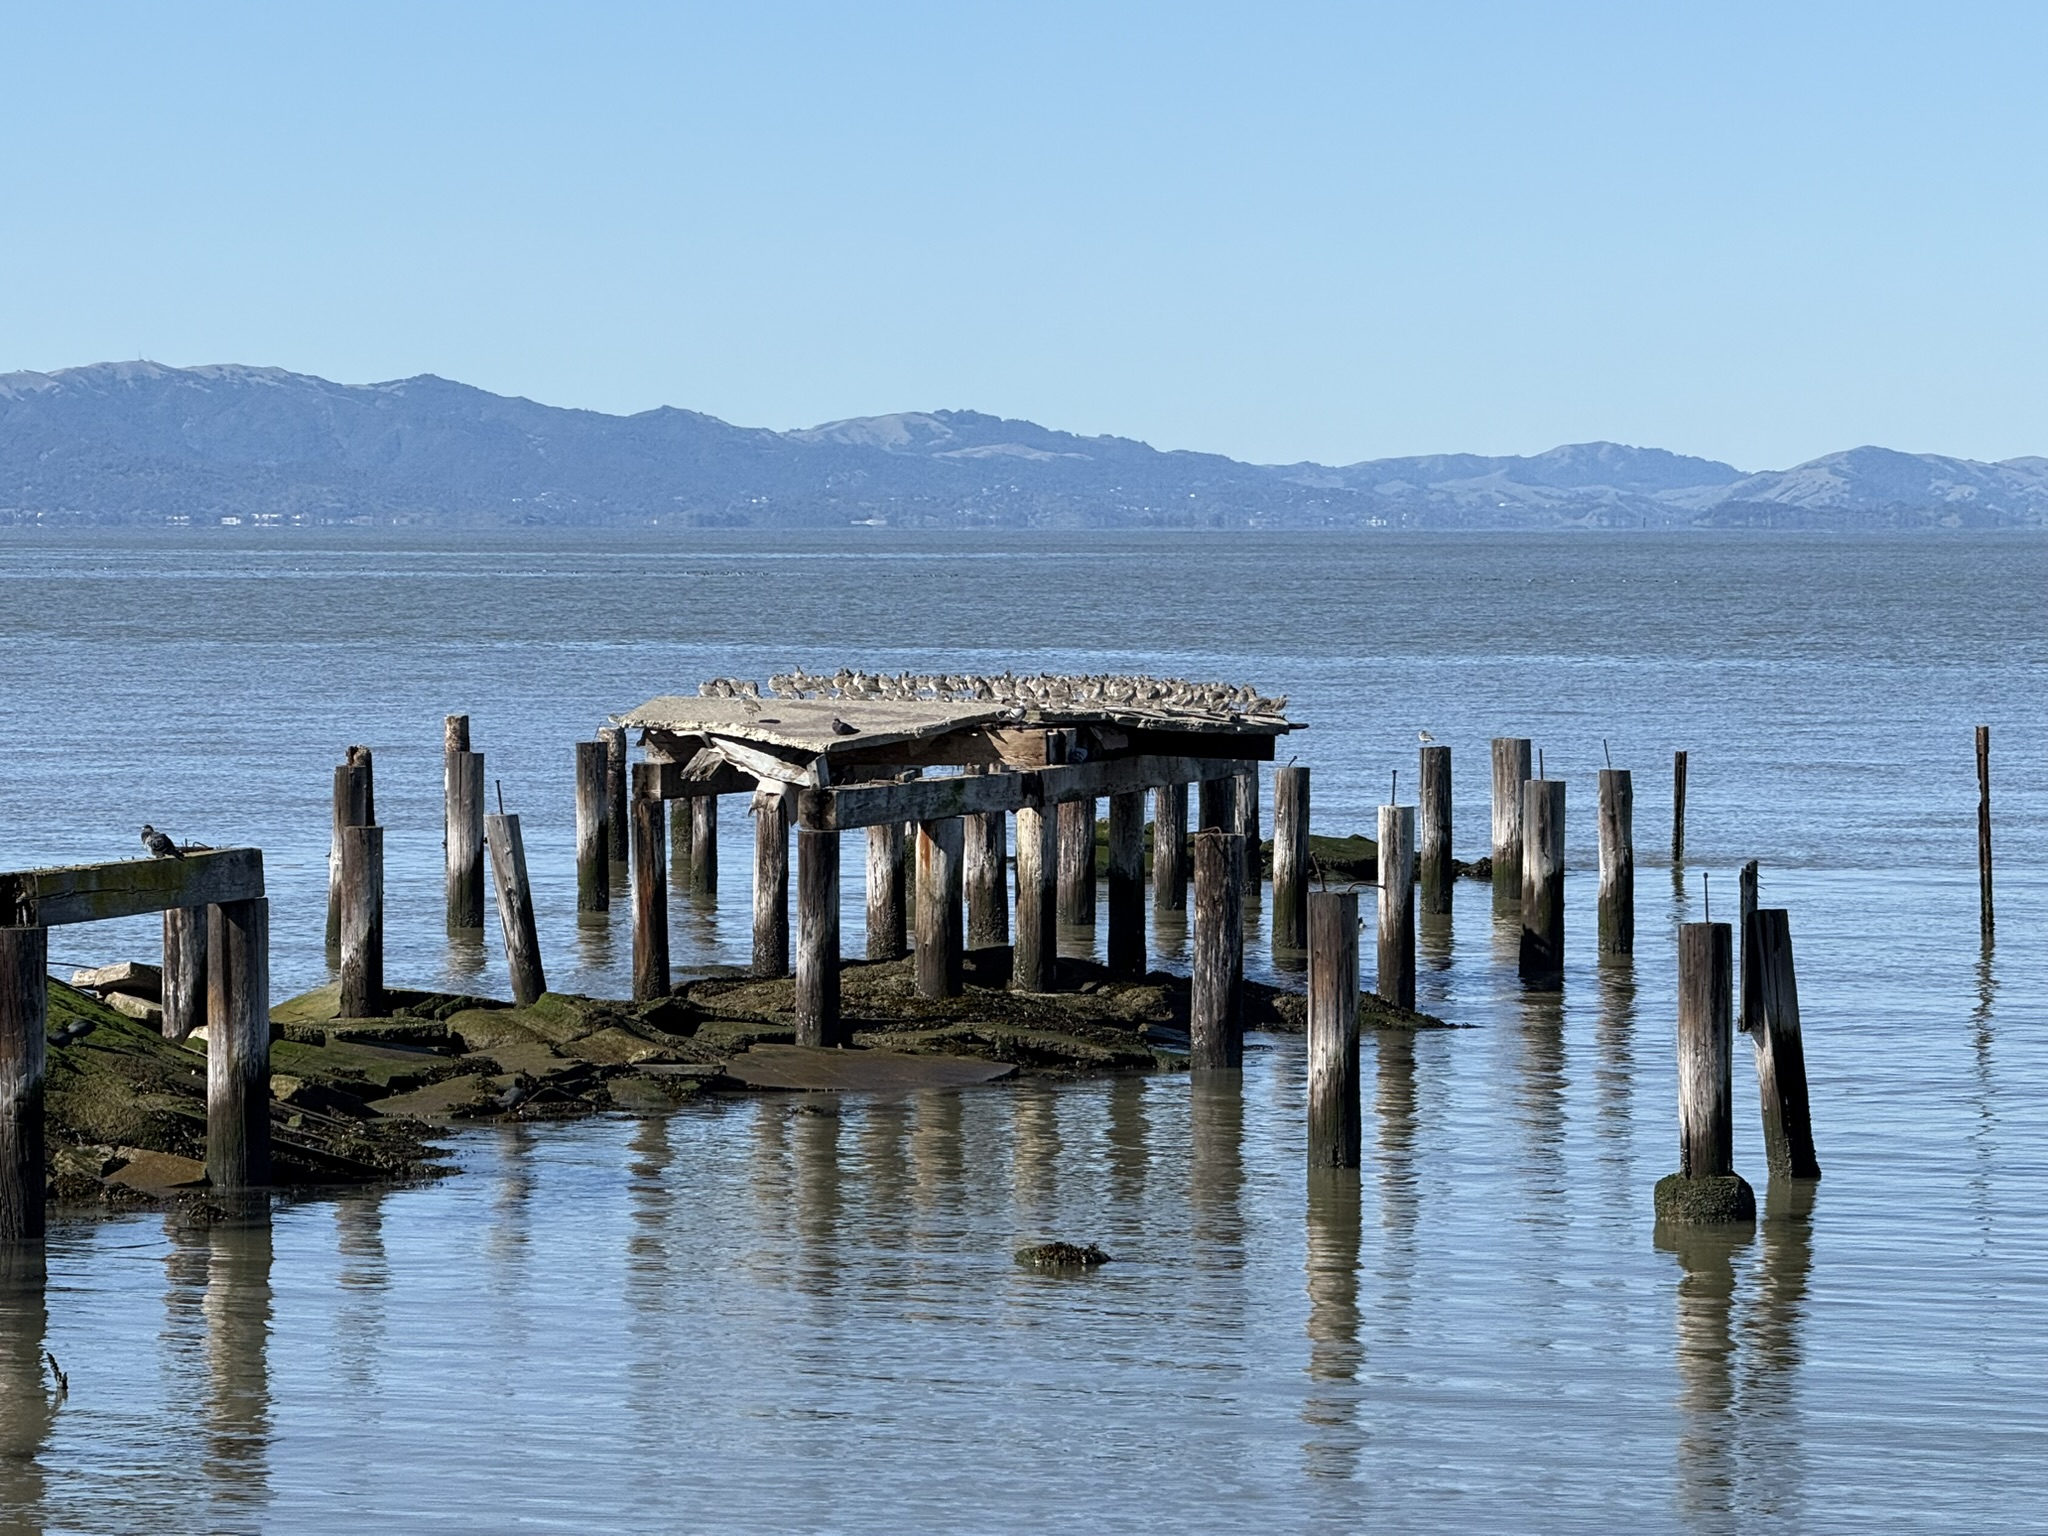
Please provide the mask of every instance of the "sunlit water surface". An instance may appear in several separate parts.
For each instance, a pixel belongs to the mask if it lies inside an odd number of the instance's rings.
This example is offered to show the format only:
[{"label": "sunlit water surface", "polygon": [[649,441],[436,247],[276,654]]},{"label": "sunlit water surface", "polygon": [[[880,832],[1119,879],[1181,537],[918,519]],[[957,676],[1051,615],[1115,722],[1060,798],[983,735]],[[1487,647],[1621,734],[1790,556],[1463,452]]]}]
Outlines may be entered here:
[{"label": "sunlit water surface", "polygon": [[[1366,1040],[1366,1165],[1357,1178],[1304,1176],[1300,1042],[1254,1036],[1241,1084],[1161,1077],[873,1099],[716,1101],[657,1119],[488,1128],[456,1138],[460,1176],[427,1187],[279,1203],[269,1220],[192,1229],[157,1216],[58,1223],[44,1287],[13,1287],[0,1308],[0,1507],[13,1528],[64,1531],[1122,1528],[1774,1530],[2048,1529],[2048,938],[2048,743],[2041,723],[2048,543],[1998,538],[1098,536],[1021,542],[856,529],[837,536],[426,538],[0,536],[0,867],[126,856],[144,818],[192,839],[265,848],[278,995],[321,982],[328,777],[346,743],[373,745],[388,864],[388,970],[395,981],[504,992],[497,945],[450,947],[440,921],[440,716],[461,710],[526,831],[553,985],[619,996],[627,989],[628,920],[575,921],[569,745],[612,713],[710,675],[786,668],[1143,670],[1245,680],[1290,696],[1320,831],[1366,830],[1395,770],[1410,800],[1418,728],[1455,749],[1459,853],[1485,851],[1487,737],[1528,733],[1570,785],[1570,965],[1562,1000],[1525,998],[1483,886],[1422,934],[1421,1005],[1466,1029]],[[1673,924],[1733,910],[1737,865],[1762,859],[1765,902],[1792,909],[1823,1183],[1771,1192],[1755,1233],[1658,1245],[1649,1191],[1675,1164]],[[1637,778],[1639,954],[1629,969],[1593,963],[1591,790],[1603,743]],[[731,805],[717,908],[674,907],[678,965],[743,959],[751,825]],[[1995,949],[1978,945],[1971,726],[1994,726],[2000,925]],[[58,966],[148,953],[156,933],[142,922],[54,934]],[[1025,1272],[1010,1250],[1048,1236],[1101,1243],[1115,1262],[1084,1278]],[[1666,862],[1671,750],[1690,751],[1689,864],[1678,881]],[[1766,1191],[1746,1048],[1738,1042],[1738,1166]],[[860,952],[858,860],[848,858],[844,944]],[[1178,964],[1185,933],[1160,931],[1154,953]],[[1251,969],[1272,974],[1255,912]]]}]

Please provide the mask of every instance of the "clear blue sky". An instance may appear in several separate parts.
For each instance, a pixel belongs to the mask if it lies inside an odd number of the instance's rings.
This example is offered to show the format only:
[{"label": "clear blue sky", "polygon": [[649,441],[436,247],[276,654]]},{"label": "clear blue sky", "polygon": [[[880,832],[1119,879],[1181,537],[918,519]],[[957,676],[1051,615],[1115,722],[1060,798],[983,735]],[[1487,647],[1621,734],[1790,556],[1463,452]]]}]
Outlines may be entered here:
[{"label": "clear blue sky", "polygon": [[551,402],[625,412],[668,402],[778,428],[888,410],[967,407],[1272,462],[1446,451],[1522,452],[1603,437],[1773,467],[1863,442],[1989,458],[2048,451],[2048,4],[1322,4],[901,4],[47,4],[0,0],[0,370],[134,357],[275,364],[357,383],[430,371]]}]

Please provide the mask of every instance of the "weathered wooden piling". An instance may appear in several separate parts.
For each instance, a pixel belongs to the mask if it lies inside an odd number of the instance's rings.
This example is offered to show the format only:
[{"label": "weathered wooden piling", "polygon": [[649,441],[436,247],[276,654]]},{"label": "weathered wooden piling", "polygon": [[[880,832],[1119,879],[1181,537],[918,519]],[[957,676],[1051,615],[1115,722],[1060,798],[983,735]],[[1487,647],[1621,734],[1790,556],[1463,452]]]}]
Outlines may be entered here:
[{"label": "weathered wooden piling", "polygon": [[1187,840],[1188,792],[1186,783],[1158,785],[1153,794],[1153,856],[1152,876],[1154,909],[1158,912],[1185,912],[1189,877],[1189,853]]},{"label": "weathered wooden piling", "polygon": [[1562,987],[1564,964],[1565,836],[1566,786],[1563,780],[1529,780],[1523,785],[1522,918],[1518,974],[1526,985],[1543,991]]},{"label": "weathered wooden piling", "polygon": [[1708,1224],[1755,1219],[1754,1190],[1733,1171],[1731,927],[1726,923],[1685,923],[1679,928],[1678,1049],[1680,1164],[1678,1172],[1658,1181],[1654,1202],[1658,1220],[1690,1224]]},{"label": "weathered wooden piling", "polygon": [[1276,769],[1274,789],[1273,891],[1271,946],[1275,954],[1297,954],[1308,946],[1307,902],[1309,877],[1310,769],[1290,764]]},{"label": "weathered wooden piling", "polygon": [[903,823],[893,822],[866,828],[866,957],[870,960],[892,960],[901,957],[907,950],[907,908],[905,892],[905,829]]},{"label": "weathered wooden piling", "polygon": [[1632,837],[1632,777],[1629,770],[1601,769],[1598,778],[1599,891],[1598,898],[1598,952],[1603,956],[1632,955],[1634,931],[1634,861]]},{"label": "weathered wooden piling", "polygon": [[1058,834],[1058,918],[1062,924],[1092,926],[1096,919],[1096,802],[1093,798],[1060,802],[1056,814]]},{"label": "weathered wooden piling", "polygon": [[1000,946],[1010,943],[1007,843],[1008,818],[1003,811],[967,815],[963,819],[963,877],[967,914],[967,944],[969,948]]},{"label": "weathered wooden piling", "polygon": [[1195,1070],[1236,1069],[1242,1066],[1243,1042],[1242,873],[1245,841],[1238,833],[1206,828],[1194,839],[1195,901],[1190,1012],[1191,1068]]},{"label": "weathered wooden piling", "polygon": [[615,864],[624,864],[630,857],[629,820],[629,753],[627,731],[619,726],[599,727],[598,737],[606,747],[606,817],[608,858]]},{"label": "weathered wooden piling", "polygon": [[1016,811],[1017,901],[1012,987],[1022,992],[1050,992],[1056,988],[1057,895],[1056,890],[1057,847],[1056,816],[1031,806]]},{"label": "weathered wooden piling", "polygon": [[843,1045],[840,999],[839,908],[839,833],[799,824],[797,835],[798,861],[798,932],[795,995],[795,1043],[817,1047]]},{"label": "weathered wooden piling", "polygon": [[484,926],[483,820],[485,813],[483,756],[470,750],[470,721],[467,715],[450,715],[444,721],[444,823],[446,927],[450,933],[468,933]]},{"label": "weathered wooden piling", "polygon": [[47,1045],[48,929],[37,926],[0,928],[0,1244],[40,1240],[45,1230],[45,1158],[44,1085]]},{"label": "weathered wooden piling", "polygon": [[1455,869],[1452,828],[1452,775],[1451,748],[1441,745],[1425,745],[1419,748],[1418,782],[1419,786],[1419,902],[1421,912],[1439,915],[1451,912]]},{"label": "weathered wooden piling", "polygon": [[608,757],[605,743],[599,739],[575,743],[575,809],[578,912],[606,912],[609,907]]},{"label": "weathered wooden piling", "polygon": [[752,798],[751,808],[755,821],[755,848],[753,893],[752,974],[766,979],[790,975],[789,893],[789,835],[795,791],[789,786],[763,781]]},{"label": "weathered wooden piling", "polygon": [[1244,764],[1238,776],[1234,802],[1236,820],[1235,829],[1244,839],[1244,894],[1247,901],[1255,905],[1261,901],[1264,870],[1260,798],[1260,773],[1256,761]]},{"label": "weathered wooden piling", "polygon": [[1412,1012],[1416,998],[1415,808],[1407,806],[1384,805],[1378,808],[1378,875],[1377,995],[1384,1001]]},{"label": "weathered wooden piling", "polygon": [[1316,892],[1306,897],[1308,940],[1308,1166],[1357,1168],[1361,1159],[1361,1114],[1359,1064],[1359,921],[1357,892]]},{"label": "weathered wooden piling", "polygon": [[1496,906],[1512,906],[1521,900],[1523,885],[1523,784],[1532,779],[1532,744],[1528,738],[1494,738],[1491,743],[1492,796],[1491,800],[1492,884]]},{"label": "weathered wooden piling", "polygon": [[1212,829],[1234,831],[1237,825],[1236,799],[1238,792],[1238,780],[1232,777],[1204,779],[1198,787],[1196,826],[1197,832]]},{"label": "weathered wooden piling", "polygon": [[1107,965],[1113,976],[1133,980],[1145,975],[1146,955],[1143,854],[1144,796],[1142,789],[1114,794],[1109,797],[1107,877],[1108,910]]},{"label": "weathered wooden piling", "polygon": [[718,796],[705,795],[691,798],[690,887],[692,896],[715,900],[718,886]]},{"label": "weathered wooden piling", "polygon": [[666,853],[666,802],[653,792],[654,785],[635,771],[634,793],[631,798],[634,918],[633,935],[633,994],[635,1001],[649,1001],[668,996],[671,988],[669,947]]},{"label": "weathered wooden piling", "polygon": [[163,1036],[168,1039],[181,1041],[206,1022],[207,996],[207,924],[205,907],[171,908],[163,913],[164,952],[163,959]]},{"label": "weathered wooden piling", "polygon": [[207,1036],[207,1122],[206,1173],[212,1190],[223,1192],[266,1186],[270,1179],[270,1032],[268,962],[268,900],[255,898],[208,907],[209,997]]},{"label": "weathered wooden piling", "polygon": [[1990,765],[1990,729],[1988,725],[1979,725],[1975,732],[1976,759],[1979,790],[1978,817],[1978,851],[1980,886],[1980,936],[1986,943],[1992,939],[1995,928],[1992,869]]},{"label": "weathered wooden piling", "polygon": [[485,818],[486,839],[497,896],[497,905],[514,999],[521,1006],[530,1005],[547,991],[518,815],[494,814]]},{"label": "weathered wooden piling", "polygon": [[1813,1180],[1822,1176],[1814,1144],[1788,913],[1783,909],[1761,909],[1750,914],[1745,949],[1748,965],[1756,972],[1757,1014],[1751,1033],[1758,1077],[1767,1161],[1772,1174]]},{"label": "weathered wooden piling", "polygon": [[330,871],[326,942],[330,950],[338,949],[341,937],[342,891],[341,850],[343,830],[348,827],[374,824],[372,772],[366,748],[349,747],[347,760],[334,769],[330,851]]},{"label": "weathered wooden piling", "polygon": [[963,991],[964,928],[962,874],[964,831],[960,816],[919,823],[916,843],[915,972],[918,995],[933,999],[955,997]]},{"label": "weathered wooden piling", "polygon": [[1736,928],[1738,961],[1735,1026],[1738,1033],[1748,1033],[1755,1027],[1760,1017],[1759,989],[1760,981],[1751,947],[1752,927],[1751,920],[1758,908],[1759,860],[1748,860],[1739,871],[1739,914]]},{"label": "weathered wooden piling", "polygon": [[384,853],[381,826],[357,826],[342,829],[342,924],[340,948],[340,1015],[349,1018],[379,1017],[387,1012],[384,982],[383,928]]},{"label": "weathered wooden piling", "polygon": [[1675,751],[1673,766],[1673,812],[1672,861],[1674,865],[1682,864],[1685,854],[1685,821],[1687,778],[1687,752]]}]

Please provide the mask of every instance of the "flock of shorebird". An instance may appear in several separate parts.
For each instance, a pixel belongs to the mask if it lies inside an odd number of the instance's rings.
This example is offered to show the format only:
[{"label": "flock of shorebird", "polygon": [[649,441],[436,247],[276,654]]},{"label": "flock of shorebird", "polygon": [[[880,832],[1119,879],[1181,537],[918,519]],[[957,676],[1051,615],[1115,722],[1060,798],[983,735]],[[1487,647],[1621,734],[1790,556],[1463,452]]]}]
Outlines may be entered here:
[{"label": "flock of shorebird", "polygon": [[[796,668],[769,678],[768,690],[775,698],[898,701],[962,701],[1021,707],[1154,710],[1231,716],[1280,717],[1285,713],[1286,696],[1262,697],[1252,687],[1127,675],[1041,675],[871,674],[843,668],[828,677]],[[761,685],[750,680],[717,677],[700,685],[700,697],[762,699]]]}]

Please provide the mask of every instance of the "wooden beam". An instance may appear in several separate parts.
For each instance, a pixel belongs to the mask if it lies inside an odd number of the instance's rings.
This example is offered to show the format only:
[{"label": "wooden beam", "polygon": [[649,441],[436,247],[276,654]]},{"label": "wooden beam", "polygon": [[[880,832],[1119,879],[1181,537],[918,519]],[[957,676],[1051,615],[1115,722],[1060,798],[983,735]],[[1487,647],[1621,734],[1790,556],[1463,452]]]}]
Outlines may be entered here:
[{"label": "wooden beam", "polygon": [[962,775],[886,784],[856,785],[805,791],[800,800],[799,824],[821,830],[845,830],[897,821],[936,821],[958,816],[1041,808],[1053,804],[1113,795],[1173,783],[1193,783],[1236,776],[1244,766],[1240,759],[1139,756],[1065,765],[1032,772]]},{"label": "wooden beam", "polygon": [[670,800],[729,794],[750,794],[758,787],[759,779],[723,763],[708,776],[692,776],[688,765],[670,762],[643,762],[632,765],[633,792],[637,797]]},{"label": "wooden beam", "polygon": [[174,909],[257,899],[265,893],[261,849],[236,848],[187,853],[183,858],[154,858],[41,869],[0,875],[0,927],[45,927],[155,913]]}]

